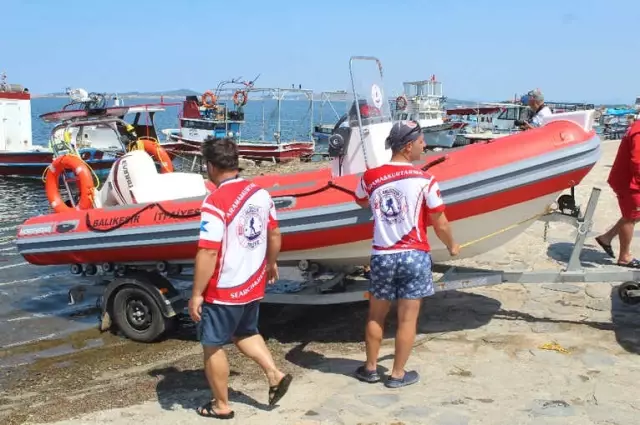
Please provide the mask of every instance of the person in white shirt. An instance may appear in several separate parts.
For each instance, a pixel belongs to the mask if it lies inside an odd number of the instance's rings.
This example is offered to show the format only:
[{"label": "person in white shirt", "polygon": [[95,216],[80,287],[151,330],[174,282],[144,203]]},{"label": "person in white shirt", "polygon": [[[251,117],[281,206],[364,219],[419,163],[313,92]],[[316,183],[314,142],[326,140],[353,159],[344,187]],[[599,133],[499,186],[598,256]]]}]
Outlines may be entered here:
[{"label": "person in white shirt", "polygon": [[527,102],[533,113],[533,117],[528,121],[522,123],[522,128],[525,130],[542,126],[543,120],[544,117],[552,115],[552,112],[550,108],[544,104],[544,94],[538,89],[528,91],[526,98]]},{"label": "person in white shirt", "polygon": [[356,189],[355,195],[358,205],[371,208],[374,218],[374,229],[372,253],[370,264],[369,313],[366,329],[366,363],[358,368],[354,374],[359,380],[371,383],[381,381],[377,369],[377,361],[383,333],[384,323],[392,301],[398,300],[398,325],[394,363],[391,375],[385,383],[386,387],[397,388],[419,382],[418,372],[404,370],[415,339],[417,323],[422,298],[435,294],[432,280],[430,247],[427,237],[427,227],[431,223],[437,236],[447,247],[452,256],[458,255],[460,247],[453,239],[448,221],[444,213],[445,206],[436,179],[411,163],[419,160],[424,150],[424,137],[419,125],[412,121],[402,121],[394,124],[387,141],[392,151],[391,161],[387,164],[365,171]]}]

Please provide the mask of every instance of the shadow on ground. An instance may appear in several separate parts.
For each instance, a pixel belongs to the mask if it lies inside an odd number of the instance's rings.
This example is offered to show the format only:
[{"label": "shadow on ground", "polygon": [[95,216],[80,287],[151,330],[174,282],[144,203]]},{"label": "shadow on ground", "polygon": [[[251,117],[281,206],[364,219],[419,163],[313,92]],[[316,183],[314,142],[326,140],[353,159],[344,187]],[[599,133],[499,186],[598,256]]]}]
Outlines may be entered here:
[{"label": "shadow on ground", "polygon": [[623,349],[631,353],[640,354],[640,304],[633,305],[625,304],[618,294],[618,286],[614,286],[611,292],[611,308],[612,326],[617,341]]},{"label": "shadow on ground", "polygon": [[[342,352],[350,350],[344,347],[344,343],[356,343],[349,348],[359,357],[364,358],[364,334],[368,305],[364,302],[359,304],[324,306],[284,307],[273,317],[263,313],[261,329],[266,339],[272,339],[284,344],[296,344],[285,355],[285,359],[300,367],[324,372],[351,376],[362,361],[338,356],[330,357],[313,349],[319,342],[324,345],[322,352]],[[501,307],[500,301],[482,295],[453,291],[439,293],[424,299],[418,325],[418,334],[432,334],[479,328],[487,323]],[[388,317],[385,327],[384,338],[393,338],[397,327],[396,310],[394,307]],[[382,344],[394,344],[391,340]],[[386,372],[386,368],[381,368],[382,373]],[[330,346],[335,343],[335,347]]]},{"label": "shadow on ground", "polygon": [[[584,268],[593,268],[611,264],[611,258],[593,243],[586,241],[580,259]],[[574,245],[572,242],[558,242],[549,244],[547,255],[554,260],[565,264],[569,261]]]},{"label": "shadow on ground", "polygon": [[[174,367],[167,367],[156,369],[149,372],[150,375],[156,377],[159,381],[156,386],[156,390],[158,401],[162,408],[166,410],[171,410],[177,405],[188,410],[194,410],[208,401],[210,396],[209,387],[202,369],[188,370],[179,370]],[[229,398],[232,403],[238,403],[245,404],[257,409],[267,411],[273,409],[267,405],[258,401],[241,391],[235,390],[229,387]],[[237,372],[232,370],[230,374],[231,377],[241,375]]]}]

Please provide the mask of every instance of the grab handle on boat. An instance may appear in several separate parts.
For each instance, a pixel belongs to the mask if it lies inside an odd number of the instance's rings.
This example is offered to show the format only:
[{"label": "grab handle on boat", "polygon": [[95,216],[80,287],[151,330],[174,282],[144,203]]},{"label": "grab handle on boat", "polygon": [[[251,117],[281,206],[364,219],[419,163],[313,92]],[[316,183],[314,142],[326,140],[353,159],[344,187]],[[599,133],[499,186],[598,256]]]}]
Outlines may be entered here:
[{"label": "grab handle on boat", "polygon": [[449,156],[447,155],[445,155],[441,157],[424,165],[422,168],[422,171],[426,171],[434,166],[435,166],[443,162],[449,158]]}]

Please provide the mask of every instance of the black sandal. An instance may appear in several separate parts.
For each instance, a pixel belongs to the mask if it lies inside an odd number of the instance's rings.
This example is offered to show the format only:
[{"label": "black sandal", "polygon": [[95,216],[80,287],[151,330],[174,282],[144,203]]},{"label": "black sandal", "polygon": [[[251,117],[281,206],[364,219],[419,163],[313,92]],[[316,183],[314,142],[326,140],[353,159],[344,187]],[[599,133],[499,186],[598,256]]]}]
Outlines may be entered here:
[{"label": "black sandal", "polygon": [[224,420],[233,419],[235,415],[234,410],[228,413],[222,414],[215,412],[212,401],[209,402],[202,406],[201,406],[195,410],[201,416],[211,418]]},{"label": "black sandal", "polygon": [[596,237],[595,240],[597,243],[609,257],[614,258],[615,258],[615,255],[611,245],[610,244],[606,244],[600,241],[598,237]]},{"label": "black sandal", "polygon": [[276,386],[271,386],[269,389],[269,406],[274,406],[278,401],[282,399],[287,392],[292,381],[293,377],[289,374],[286,374]]},{"label": "black sandal", "polygon": [[636,269],[640,269],[640,260],[633,258],[630,262],[626,263],[624,263],[618,262],[617,265],[619,266],[631,268]]}]

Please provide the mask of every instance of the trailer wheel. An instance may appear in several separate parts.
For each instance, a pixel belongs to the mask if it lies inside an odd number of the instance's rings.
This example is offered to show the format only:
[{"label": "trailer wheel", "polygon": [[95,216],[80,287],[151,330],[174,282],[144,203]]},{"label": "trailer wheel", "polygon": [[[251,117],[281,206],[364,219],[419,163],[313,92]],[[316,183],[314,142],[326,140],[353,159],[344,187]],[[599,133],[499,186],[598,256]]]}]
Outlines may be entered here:
[{"label": "trailer wheel", "polygon": [[167,325],[159,306],[152,296],[142,289],[129,287],[118,291],[113,302],[113,314],[114,322],[127,338],[140,342],[151,342],[157,339],[165,332]]},{"label": "trailer wheel", "polygon": [[618,294],[620,298],[625,304],[634,305],[640,303],[640,297],[629,294],[629,291],[636,291],[640,290],[640,284],[636,282],[632,281],[628,281],[621,284],[618,288]]}]

